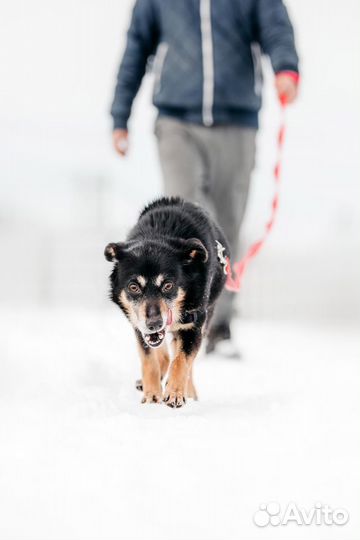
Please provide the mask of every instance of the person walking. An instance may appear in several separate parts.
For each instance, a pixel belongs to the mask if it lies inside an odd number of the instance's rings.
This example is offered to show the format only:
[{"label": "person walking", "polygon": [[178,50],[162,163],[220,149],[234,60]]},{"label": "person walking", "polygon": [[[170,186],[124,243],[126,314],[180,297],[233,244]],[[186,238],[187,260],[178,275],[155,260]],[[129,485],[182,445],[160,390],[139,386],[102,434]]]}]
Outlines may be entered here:
[{"label": "person walking", "polygon": [[[250,180],[255,160],[255,144],[262,89],[261,53],[269,56],[275,76],[275,85],[278,96],[291,103],[296,99],[299,68],[293,28],[283,0],[137,0],[134,6],[124,54],[120,65],[111,113],[113,118],[113,144],[119,155],[124,156],[128,149],[128,124],[134,99],[138,91],[150,57],[155,56],[153,67],[155,74],[153,101],[158,110],[155,130],[166,196],[179,196],[199,203],[209,211],[223,229],[231,247],[232,261],[239,256],[239,234],[247,202]],[[231,321],[234,314],[234,294],[224,290],[218,303],[208,336],[207,352],[217,351],[228,356],[237,356],[238,352],[231,338]]]}]

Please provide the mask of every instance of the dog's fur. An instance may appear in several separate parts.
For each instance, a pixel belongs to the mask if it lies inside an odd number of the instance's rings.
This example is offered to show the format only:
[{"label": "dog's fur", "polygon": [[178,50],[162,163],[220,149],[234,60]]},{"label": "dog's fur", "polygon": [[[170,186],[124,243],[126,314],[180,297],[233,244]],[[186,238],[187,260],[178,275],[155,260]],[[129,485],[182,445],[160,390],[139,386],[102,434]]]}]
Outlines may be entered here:
[{"label": "dog's fur", "polygon": [[[188,397],[198,399],[192,377],[192,365],[213,312],[215,303],[225,284],[224,264],[219,260],[216,240],[225,248],[225,252],[229,257],[229,248],[223,233],[210,217],[198,206],[178,198],[161,198],[148,205],[141,213],[137,225],[131,230],[125,243],[109,243],[105,249],[105,258],[115,263],[110,277],[111,287],[111,299],[120,307],[134,327],[142,364],[142,381],[138,381],[137,387],[143,390],[143,403],[165,401],[170,407],[181,407]],[[161,380],[168,372],[170,361],[164,337],[167,330],[173,333],[174,360],[171,364],[164,393],[162,391]]]}]

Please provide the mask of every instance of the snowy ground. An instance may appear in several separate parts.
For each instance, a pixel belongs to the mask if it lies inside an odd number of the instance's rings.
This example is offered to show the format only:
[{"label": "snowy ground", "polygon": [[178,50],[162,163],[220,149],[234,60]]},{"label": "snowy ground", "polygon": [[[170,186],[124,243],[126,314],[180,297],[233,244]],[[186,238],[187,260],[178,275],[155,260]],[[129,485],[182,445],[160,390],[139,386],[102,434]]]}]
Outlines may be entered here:
[{"label": "snowy ground", "polygon": [[[1,431],[0,540],[110,540],[114,539],[201,540],[275,539],[298,540],[356,540],[360,535],[359,504],[359,405],[359,336],[354,327],[237,322],[237,339],[243,350],[243,361],[199,358],[195,373],[201,400],[176,411],[162,405],[142,405],[133,384],[139,372],[133,338],[126,323],[118,312],[57,312],[28,313],[1,312],[0,319],[2,334],[1,349]],[[292,501],[309,509],[317,502],[347,509],[351,518],[345,526],[301,526],[297,525],[257,527],[252,520],[261,503],[276,501],[283,506]]]}]

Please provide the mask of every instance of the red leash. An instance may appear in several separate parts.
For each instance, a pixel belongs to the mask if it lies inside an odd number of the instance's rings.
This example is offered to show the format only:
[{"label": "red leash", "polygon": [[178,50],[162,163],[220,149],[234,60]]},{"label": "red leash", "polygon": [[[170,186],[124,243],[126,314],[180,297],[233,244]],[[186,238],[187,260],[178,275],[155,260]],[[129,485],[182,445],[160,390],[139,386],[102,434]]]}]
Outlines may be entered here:
[{"label": "red leash", "polygon": [[286,100],[285,96],[280,100],[281,106],[281,118],[278,136],[277,153],[277,158],[274,170],[275,192],[272,202],[271,213],[269,221],[267,222],[263,236],[259,240],[252,244],[241,260],[234,263],[232,269],[229,257],[226,258],[226,269],[227,277],[225,286],[227,290],[234,292],[238,292],[241,287],[243,277],[246,269],[250,261],[259,253],[272,229],[277,215],[279,200],[280,177],[282,160],[282,154],[285,136],[285,128],[286,124],[285,120]]}]

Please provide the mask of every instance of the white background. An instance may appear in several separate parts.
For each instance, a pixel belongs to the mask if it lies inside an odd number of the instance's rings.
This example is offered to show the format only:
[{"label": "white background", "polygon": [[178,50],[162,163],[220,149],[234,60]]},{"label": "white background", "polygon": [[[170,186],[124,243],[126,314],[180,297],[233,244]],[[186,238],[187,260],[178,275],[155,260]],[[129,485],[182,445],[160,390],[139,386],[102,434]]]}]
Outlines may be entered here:
[{"label": "white background", "polygon": [[[132,1],[64,1],[55,3],[38,1],[3,1],[0,41],[1,82],[0,119],[0,234],[6,252],[21,248],[21,260],[26,266],[26,276],[17,258],[4,256],[0,286],[1,297],[8,303],[28,303],[105,305],[103,275],[108,270],[101,257],[104,243],[122,238],[135,219],[139,208],[161,191],[161,180],[153,134],[154,110],[151,105],[152,78],[148,76],[136,104],[131,124],[131,154],[122,162],[111,149],[109,112],[116,74],[131,10]],[[285,150],[280,214],[275,231],[265,251],[251,269],[243,296],[243,313],[250,317],[353,318],[359,315],[359,200],[359,38],[357,27],[359,8],[357,0],[337,2],[305,0],[288,4],[294,22],[301,59],[302,83],[300,99],[288,114],[288,133]],[[275,157],[275,136],[279,120],[279,110],[274,96],[272,75],[266,68],[267,84],[256,168],[244,232],[245,247],[261,234],[269,212],[273,186],[272,170]]]},{"label": "white background", "polygon": [[[109,109],[132,3],[127,0],[1,1],[0,31],[0,415],[0,536],[2,540],[98,540],[154,538],[172,540],[275,539],[357,540],[359,536],[359,325],[360,87],[359,1],[288,0],[301,57],[302,82],[299,102],[288,111],[280,214],[276,227],[264,251],[249,269],[241,296],[242,319],[234,324],[234,336],[244,355],[241,362],[199,358],[195,374],[201,400],[175,412],[164,406],[141,406],[133,382],[140,372],[130,328],[106,299],[108,264],[102,259],[105,243],[122,239],[144,203],[162,191],[153,130],[155,112],[151,105],[152,77],[147,75],[131,119],[131,153],[123,162],[112,152]],[[270,69],[265,61],[266,87],[257,161],[243,235],[244,246],[258,237],[268,216],[273,187],[272,178],[279,114]],[[309,510],[317,502],[348,509],[351,521],[343,528],[302,526],[256,528],[251,518],[261,503],[277,500],[283,508],[290,500]]]}]

